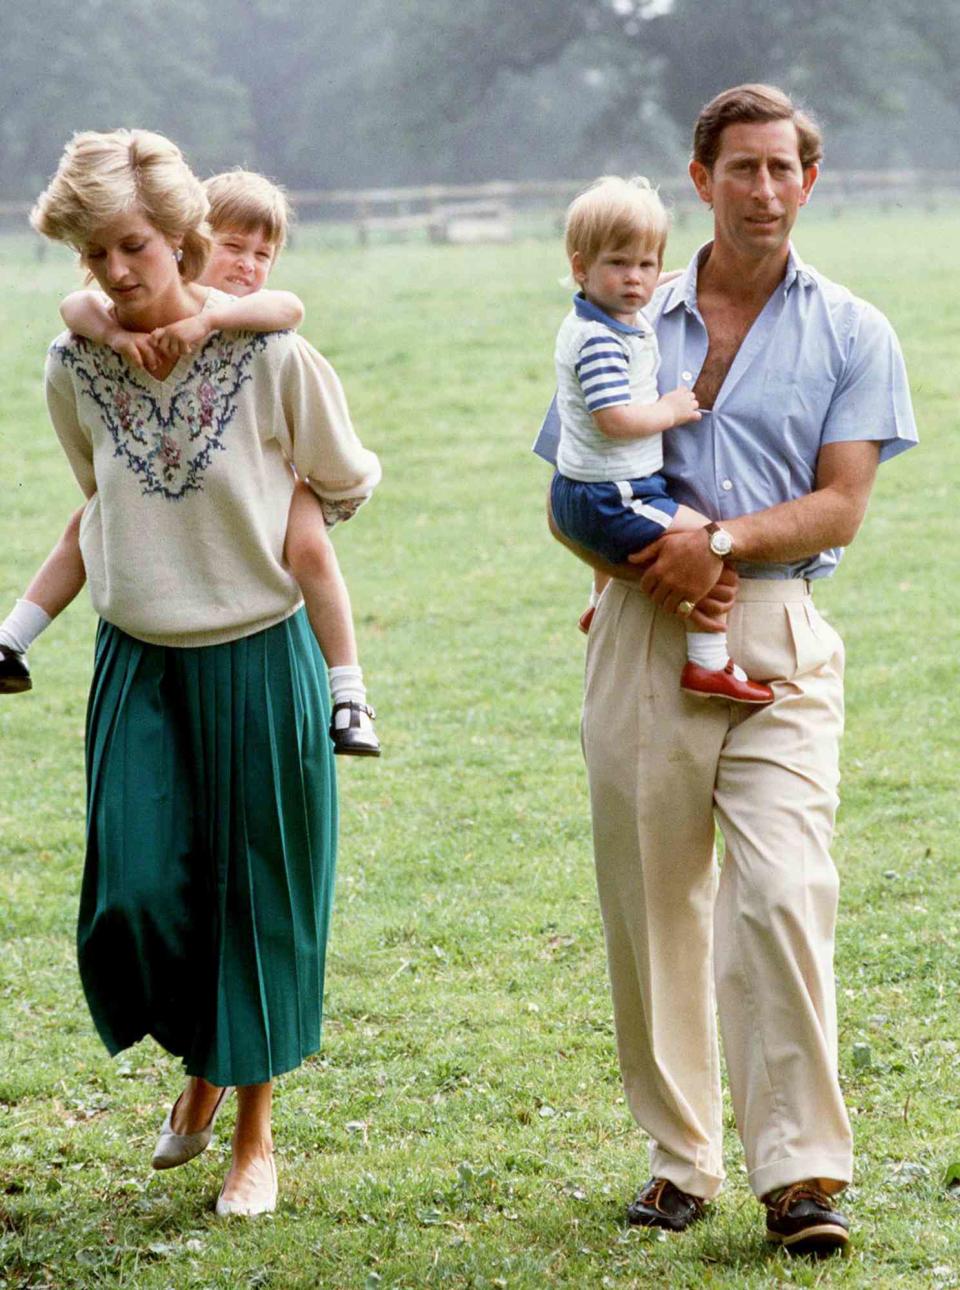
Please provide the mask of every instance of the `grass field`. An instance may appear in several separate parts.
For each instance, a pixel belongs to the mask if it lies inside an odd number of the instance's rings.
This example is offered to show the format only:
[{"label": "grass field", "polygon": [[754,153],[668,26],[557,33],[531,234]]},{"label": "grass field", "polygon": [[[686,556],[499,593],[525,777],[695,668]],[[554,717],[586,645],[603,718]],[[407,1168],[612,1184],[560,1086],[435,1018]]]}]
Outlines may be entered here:
[{"label": "grass field", "polygon": [[[280,1082],[275,1120],[282,1201],[274,1218],[223,1227],[211,1213],[227,1159],[231,1108],[211,1150],[185,1170],[152,1175],[148,1162],[156,1130],[179,1085],[177,1063],[148,1041],[110,1062],[95,1037],[76,979],[73,932],[82,860],[82,731],[94,622],[81,600],[31,651],[36,690],[0,703],[0,1035],[0,1287],[248,1288],[259,1287],[759,1287],[773,1284],[924,1288],[960,1285],[960,1200],[943,1175],[960,1156],[960,891],[956,839],[960,688],[957,684],[956,534],[958,301],[953,263],[960,222],[945,217],[855,214],[833,221],[811,210],[797,243],[803,256],[881,306],[899,329],[910,368],[924,446],[883,469],[862,535],[818,601],[848,642],[848,724],[836,858],[843,880],[838,956],[841,1074],[857,1137],[857,1177],[845,1206],[857,1229],[850,1257],[814,1267],[768,1252],[729,1114],[726,1189],[711,1220],[679,1240],[626,1229],[622,1207],[646,1174],[645,1143],[626,1113],[618,1082],[577,731],[583,645],[574,625],[587,589],[587,573],[547,538],[541,514],[546,470],[527,450],[551,391],[552,338],[567,301],[559,246],[548,240],[468,249],[417,244],[334,250],[307,229],[274,276],[306,299],[306,332],[343,375],[361,437],[382,456],[386,478],[374,502],[337,536],[386,753],[381,762],[340,765],[343,821],[323,1053]],[[25,238],[0,241],[0,325],[5,361],[0,403],[0,613],[4,613],[76,504],[75,487],[46,420],[39,378],[60,295],[78,280],[67,254],[36,262]],[[675,235],[670,257],[680,263],[706,229],[697,223]]]}]

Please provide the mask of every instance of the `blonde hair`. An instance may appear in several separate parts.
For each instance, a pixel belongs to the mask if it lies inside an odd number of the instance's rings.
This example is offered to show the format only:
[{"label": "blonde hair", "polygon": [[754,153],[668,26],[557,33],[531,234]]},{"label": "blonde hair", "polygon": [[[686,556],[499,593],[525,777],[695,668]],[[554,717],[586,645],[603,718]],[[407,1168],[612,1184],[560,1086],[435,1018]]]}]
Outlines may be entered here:
[{"label": "blonde hair", "polygon": [[576,197],[567,210],[565,225],[565,244],[568,260],[577,251],[587,267],[607,248],[618,250],[637,243],[647,248],[655,248],[662,259],[669,226],[669,217],[658,194],[648,180],[642,176],[627,178],[616,176],[602,176]]},{"label": "blonde hair", "polygon": [[180,241],[179,271],[184,282],[194,282],[204,270],[212,244],[206,224],[207,200],[199,180],[194,176],[176,145],[162,135],[140,129],[120,129],[108,132],[77,132],[66,146],[57,171],[31,211],[30,222],[36,231],[53,240],[66,242],[82,253],[83,244],[94,239],[97,230],[121,215],[137,211],[166,238]]},{"label": "blonde hair", "polygon": [[288,228],[292,220],[292,212],[284,190],[261,174],[236,167],[205,180],[204,187],[209,204],[208,222],[213,230],[235,229],[247,233],[260,231],[275,248],[275,254],[279,253],[286,243]]}]

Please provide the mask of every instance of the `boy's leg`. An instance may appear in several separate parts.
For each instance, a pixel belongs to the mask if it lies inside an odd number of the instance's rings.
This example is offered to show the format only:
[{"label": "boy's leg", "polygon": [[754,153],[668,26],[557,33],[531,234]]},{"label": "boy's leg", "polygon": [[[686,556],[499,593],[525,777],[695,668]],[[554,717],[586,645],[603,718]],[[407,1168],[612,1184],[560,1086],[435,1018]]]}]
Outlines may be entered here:
[{"label": "boy's leg", "polygon": [[[773,693],[769,686],[752,681],[740,667],[733,663],[729,651],[726,632],[698,632],[688,628],[686,636],[688,661],[681,675],[681,687],[689,692],[754,704],[767,704],[773,699]],[[692,531],[704,527],[709,521],[704,515],[680,504],[668,531]]]},{"label": "boy's leg", "polygon": [[[677,502],[667,494],[665,481],[658,474],[633,480],[587,483],[572,481],[557,473],[550,488],[554,519],[565,534],[617,566],[664,535],[665,531],[692,531],[709,524],[707,517]],[[765,704],[773,699],[773,690],[748,678],[729,658],[725,632],[687,632],[688,661],[681,675],[680,686],[689,693],[752,704]]]},{"label": "boy's leg", "polygon": [[579,628],[584,634],[588,633],[593,619],[596,607],[605,588],[610,580],[609,576],[595,569],[593,575],[593,584],[587,609],[581,614],[578,624]]},{"label": "boy's leg", "polygon": [[79,546],[79,525],[83,510],[82,506],[71,517],[60,539],[30,583],[24,595],[0,625],[0,693],[13,693],[32,688],[29,669],[23,657],[31,644],[60,612],[73,600],[82,588],[86,577]]},{"label": "boy's leg", "polygon": [[333,705],[331,731],[336,753],[373,756],[379,755],[380,745],[373,728],[374,713],[367,703],[362,671],[359,665],[350,599],[335,552],[326,530],[319,502],[307,484],[298,480],[291,500],[285,544],[285,558],[302,591],[309,620],[328,667]]}]

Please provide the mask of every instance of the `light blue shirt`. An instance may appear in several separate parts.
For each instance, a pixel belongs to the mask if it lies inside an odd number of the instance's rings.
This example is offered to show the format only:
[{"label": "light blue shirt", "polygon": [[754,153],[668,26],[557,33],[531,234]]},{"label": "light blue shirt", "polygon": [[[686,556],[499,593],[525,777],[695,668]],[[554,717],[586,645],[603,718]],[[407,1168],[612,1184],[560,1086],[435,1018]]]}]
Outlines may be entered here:
[{"label": "light blue shirt", "polygon": [[[802,263],[791,247],[786,272],[740,346],[711,411],[703,411],[701,422],[668,431],[664,437],[664,472],[673,498],[721,522],[809,494],[814,490],[818,455],[823,444],[866,440],[879,442],[882,462],[915,444],[917,435],[904,362],[895,333],[881,312]],[[656,329],[660,350],[659,392],[694,385],[707,354],[708,336],[697,302],[697,272],[710,244],[697,251],[684,274],[658,291],[645,312]],[[829,577],[843,554],[837,547],[794,564],[738,564],[740,574],[754,578]],[[554,401],[533,450],[550,462],[555,461],[559,425]]]}]

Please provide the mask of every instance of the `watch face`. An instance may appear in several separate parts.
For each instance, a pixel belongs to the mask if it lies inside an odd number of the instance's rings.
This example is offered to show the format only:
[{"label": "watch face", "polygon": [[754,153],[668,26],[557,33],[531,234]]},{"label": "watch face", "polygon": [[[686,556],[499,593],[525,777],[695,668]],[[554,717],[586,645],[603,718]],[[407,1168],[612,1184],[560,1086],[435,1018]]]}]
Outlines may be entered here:
[{"label": "watch face", "polygon": [[733,544],[730,534],[720,528],[711,535],[709,544],[712,552],[719,557],[723,557],[727,555],[731,552]]}]

